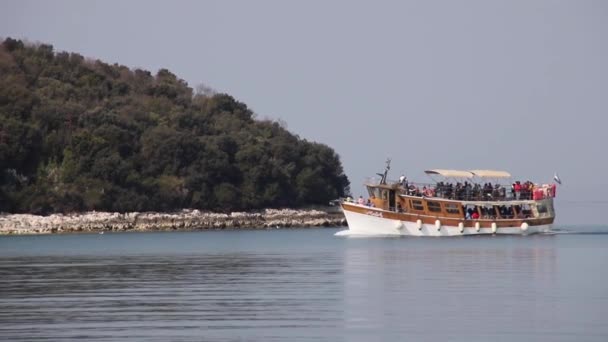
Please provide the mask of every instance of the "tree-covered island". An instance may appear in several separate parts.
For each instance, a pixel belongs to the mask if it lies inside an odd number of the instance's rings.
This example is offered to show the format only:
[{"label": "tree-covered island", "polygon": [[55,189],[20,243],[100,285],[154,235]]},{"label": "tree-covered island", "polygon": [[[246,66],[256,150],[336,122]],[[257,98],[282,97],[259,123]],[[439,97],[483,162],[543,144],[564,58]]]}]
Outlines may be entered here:
[{"label": "tree-covered island", "polygon": [[229,95],[195,91],[165,68],[154,75],[147,71],[85,58],[77,53],[57,52],[48,44],[28,44],[8,37],[0,46],[0,212],[42,214],[95,211],[128,212],[158,211],[165,212],[186,208],[213,211],[252,210],[264,208],[292,208],[325,203],[347,193],[349,184],[338,155],[328,146],[302,139],[286,130],[280,123],[269,120],[258,120],[249,108]]}]

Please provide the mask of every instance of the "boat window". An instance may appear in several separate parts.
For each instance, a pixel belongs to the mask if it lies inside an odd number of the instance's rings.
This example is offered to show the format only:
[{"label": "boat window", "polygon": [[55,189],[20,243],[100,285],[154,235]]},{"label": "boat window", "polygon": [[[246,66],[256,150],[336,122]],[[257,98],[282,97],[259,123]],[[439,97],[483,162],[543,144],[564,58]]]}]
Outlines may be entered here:
[{"label": "boat window", "polygon": [[440,212],[441,210],[440,204],[439,202],[427,201],[427,206],[429,210],[429,211],[434,212]]},{"label": "boat window", "polygon": [[501,206],[494,205],[493,208],[494,218],[500,218],[501,216],[502,209]]},{"label": "boat window", "polygon": [[423,205],[421,200],[411,200],[411,205],[414,210],[424,210]]},{"label": "boat window", "polygon": [[512,219],[514,216],[514,211],[512,206],[506,206],[505,205],[497,207],[497,209],[499,213],[501,218],[506,219]]},{"label": "boat window", "polygon": [[532,212],[530,206],[527,204],[523,204],[520,209],[519,214],[520,218],[531,218],[532,216]]},{"label": "boat window", "polygon": [[460,212],[459,205],[454,203],[446,203],[445,205],[445,209],[447,213],[454,214],[460,214]]},{"label": "boat window", "polygon": [[468,204],[462,209],[464,210],[464,214],[466,219],[472,219],[474,215],[472,214],[477,213],[478,213],[478,210],[476,206],[472,204]]},{"label": "boat window", "polygon": [[496,214],[494,206],[488,205],[481,207],[481,214],[482,218],[487,219],[494,219],[496,216]]},{"label": "boat window", "polygon": [[541,214],[546,214],[548,211],[547,205],[540,203],[538,204],[537,205],[537,209],[540,215]]},{"label": "boat window", "polygon": [[380,189],[375,187],[368,187],[368,192],[370,197],[380,198]]}]

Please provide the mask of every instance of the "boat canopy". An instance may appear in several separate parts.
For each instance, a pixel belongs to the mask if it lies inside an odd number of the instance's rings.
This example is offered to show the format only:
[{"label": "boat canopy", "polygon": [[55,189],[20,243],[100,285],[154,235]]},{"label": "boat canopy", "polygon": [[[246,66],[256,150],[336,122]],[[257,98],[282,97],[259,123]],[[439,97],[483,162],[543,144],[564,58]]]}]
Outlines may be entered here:
[{"label": "boat canopy", "polygon": [[475,177],[484,178],[511,178],[511,174],[509,172],[496,170],[470,170],[466,171],[462,170],[435,169],[433,169],[424,171],[428,175],[439,175],[444,177],[459,178],[471,178]]},{"label": "boat canopy", "polygon": [[444,177],[465,178],[473,178],[473,173],[469,171],[454,170],[438,169],[433,169],[429,170],[425,170],[426,175],[440,175]]},{"label": "boat canopy", "polygon": [[476,176],[482,178],[511,178],[511,174],[505,171],[489,170],[470,170],[470,172],[474,174]]}]

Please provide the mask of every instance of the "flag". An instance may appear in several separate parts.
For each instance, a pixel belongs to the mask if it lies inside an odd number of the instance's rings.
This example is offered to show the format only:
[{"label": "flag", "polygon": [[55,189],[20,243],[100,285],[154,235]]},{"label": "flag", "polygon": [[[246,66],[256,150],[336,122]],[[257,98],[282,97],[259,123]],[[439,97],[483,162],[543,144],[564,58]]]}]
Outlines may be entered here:
[{"label": "flag", "polygon": [[555,174],[554,172],[554,177],[552,178],[556,181],[555,182],[561,185],[562,184],[561,180],[556,172]]}]

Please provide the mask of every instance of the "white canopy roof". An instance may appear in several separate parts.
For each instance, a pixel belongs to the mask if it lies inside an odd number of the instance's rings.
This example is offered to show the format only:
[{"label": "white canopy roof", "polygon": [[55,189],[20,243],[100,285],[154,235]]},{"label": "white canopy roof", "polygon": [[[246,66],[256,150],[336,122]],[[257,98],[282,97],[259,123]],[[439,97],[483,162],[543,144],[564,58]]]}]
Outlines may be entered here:
[{"label": "white canopy roof", "polygon": [[474,174],[469,171],[454,170],[438,169],[434,169],[430,170],[425,170],[425,173],[429,175],[440,175],[444,177],[465,178],[473,178]]},{"label": "white canopy roof", "polygon": [[511,174],[505,171],[489,170],[471,170],[469,171],[475,175],[475,176],[483,178],[511,178]]},{"label": "white canopy roof", "polygon": [[431,169],[424,172],[429,175],[440,175],[444,177],[463,178],[473,178],[474,176],[482,178],[511,178],[511,174],[509,172],[496,170],[471,170],[467,171],[461,170],[435,169]]}]

